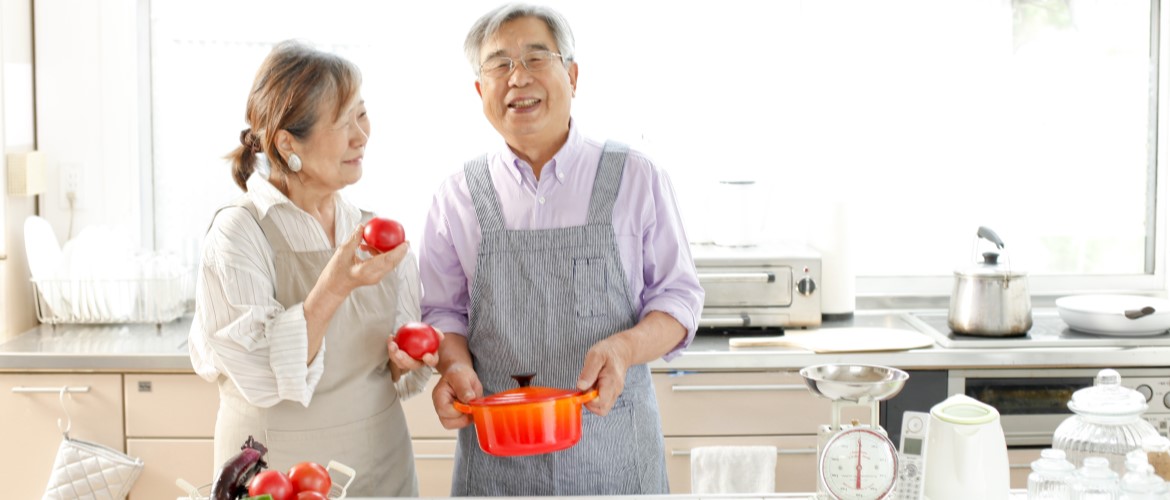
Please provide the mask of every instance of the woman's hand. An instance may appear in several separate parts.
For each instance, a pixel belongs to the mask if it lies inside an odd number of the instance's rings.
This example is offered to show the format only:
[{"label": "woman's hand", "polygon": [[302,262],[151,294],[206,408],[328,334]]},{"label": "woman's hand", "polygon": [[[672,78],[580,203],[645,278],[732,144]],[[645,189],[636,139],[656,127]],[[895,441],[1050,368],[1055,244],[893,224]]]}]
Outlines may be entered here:
[{"label": "woman's hand", "polygon": [[[425,365],[436,369],[439,361],[438,352],[425,354],[421,360],[416,360],[400,349],[395,341],[395,336],[391,335],[387,340],[387,347],[390,361],[403,372],[415,370]],[[434,329],[439,335],[439,342],[442,342],[444,335],[440,330]]]},{"label": "woman's hand", "polygon": [[325,286],[328,291],[344,297],[358,287],[378,283],[404,259],[409,249],[409,242],[405,242],[392,250],[384,253],[373,253],[369,259],[362,260],[357,252],[359,248],[371,250],[362,243],[363,225],[359,225],[346,241],[336,250],[317,282],[317,286]]}]

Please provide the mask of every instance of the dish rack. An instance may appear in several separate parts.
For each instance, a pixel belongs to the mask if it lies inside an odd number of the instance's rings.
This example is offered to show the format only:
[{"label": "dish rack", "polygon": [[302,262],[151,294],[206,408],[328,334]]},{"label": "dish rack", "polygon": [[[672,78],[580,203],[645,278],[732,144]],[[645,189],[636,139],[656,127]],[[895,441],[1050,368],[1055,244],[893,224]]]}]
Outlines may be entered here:
[{"label": "dish rack", "polygon": [[157,277],[125,279],[78,279],[74,278],[32,279],[37,317],[42,324],[166,323],[179,318],[187,311],[190,300],[193,296],[193,273],[187,270]]},{"label": "dish rack", "polygon": [[[331,500],[341,500],[346,498],[348,488],[351,484],[356,476],[356,472],[353,468],[336,461],[330,461],[326,468],[333,480],[327,498]],[[181,500],[210,500],[212,484],[208,484],[197,487],[193,485],[181,478],[178,478],[175,483],[187,496]],[[346,478],[344,484],[338,484],[337,477],[334,472],[338,473]]]}]

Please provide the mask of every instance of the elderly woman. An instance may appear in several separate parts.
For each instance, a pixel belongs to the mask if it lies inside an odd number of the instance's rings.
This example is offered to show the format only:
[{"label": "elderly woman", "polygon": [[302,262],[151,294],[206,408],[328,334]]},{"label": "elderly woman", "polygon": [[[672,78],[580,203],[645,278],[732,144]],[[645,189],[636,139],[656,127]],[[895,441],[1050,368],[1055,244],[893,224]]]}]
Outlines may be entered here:
[{"label": "elderly woman", "polygon": [[[667,175],[644,155],[618,144],[593,140],[583,135],[569,116],[578,76],[571,31],[563,16],[543,6],[508,5],[489,12],[472,26],[465,43],[486,117],[503,138],[500,148],[470,162],[441,186],[428,217],[420,249],[424,320],[450,333],[440,347],[442,376],[433,394],[436,411],[446,428],[460,428],[452,493],[459,495],[530,495],[657,494],[667,492],[663,438],[648,363],[660,356],[670,360],[690,343],[704,299]],[[586,405],[580,443],[565,450],[542,455],[500,458],[481,452],[466,416],[453,410],[452,404],[516,387],[510,375],[535,371],[534,385],[582,389],[596,387],[600,395]]]},{"label": "elderly woman", "polygon": [[420,364],[393,347],[390,339],[397,326],[419,318],[419,283],[415,260],[407,243],[364,260],[363,224],[373,216],[342,199],[339,190],[360,180],[371,125],[360,92],[360,72],[349,60],[294,42],[278,43],[260,67],[247,103],[246,120],[250,128],[240,133],[241,146],[229,155],[235,181],[246,193],[217,212],[204,241],[195,312],[189,341],[192,364],[200,376],[219,385],[220,403],[215,432],[215,466],[236,455],[250,434],[268,446],[268,466],[283,471],[302,461],[339,461],[360,471],[347,493],[351,496],[418,496],[410,439],[400,401],[423,388],[438,359],[431,353]]}]

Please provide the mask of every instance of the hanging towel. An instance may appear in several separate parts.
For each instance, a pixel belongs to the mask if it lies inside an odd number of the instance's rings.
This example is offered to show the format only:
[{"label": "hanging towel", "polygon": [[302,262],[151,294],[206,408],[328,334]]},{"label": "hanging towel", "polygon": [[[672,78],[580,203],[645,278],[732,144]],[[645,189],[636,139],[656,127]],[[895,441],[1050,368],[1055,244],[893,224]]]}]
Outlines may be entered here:
[{"label": "hanging towel", "polygon": [[775,446],[712,446],[692,448],[691,453],[691,486],[692,494],[756,493],[774,493],[777,450]]}]

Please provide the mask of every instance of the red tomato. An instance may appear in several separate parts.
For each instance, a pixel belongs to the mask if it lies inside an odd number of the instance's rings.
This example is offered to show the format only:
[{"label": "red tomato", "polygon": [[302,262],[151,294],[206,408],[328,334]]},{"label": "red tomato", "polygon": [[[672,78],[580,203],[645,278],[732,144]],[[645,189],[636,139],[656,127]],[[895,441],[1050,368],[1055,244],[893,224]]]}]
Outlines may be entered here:
[{"label": "red tomato", "polygon": [[425,354],[438,352],[440,338],[438,332],[430,325],[420,322],[409,322],[400,327],[395,336],[394,340],[399,348],[415,359],[421,359]]},{"label": "red tomato", "polygon": [[313,462],[302,462],[293,466],[289,471],[288,476],[295,490],[298,494],[306,491],[312,491],[319,492],[325,496],[329,493],[332,481],[326,469],[322,466]]},{"label": "red tomato", "polygon": [[296,500],[329,500],[327,496],[316,491],[309,490],[298,493]]},{"label": "red tomato", "polygon": [[381,252],[386,252],[391,250],[398,246],[405,241],[405,234],[403,226],[399,223],[390,219],[380,218],[373,218],[365,225],[363,233],[363,238],[367,245]]},{"label": "red tomato", "polygon": [[269,494],[275,500],[293,500],[296,498],[293,484],[288,477],[282,472],[275,470],[264,470],[255,475],[248,485],[248,496],[258,496],[264,494]]}]

